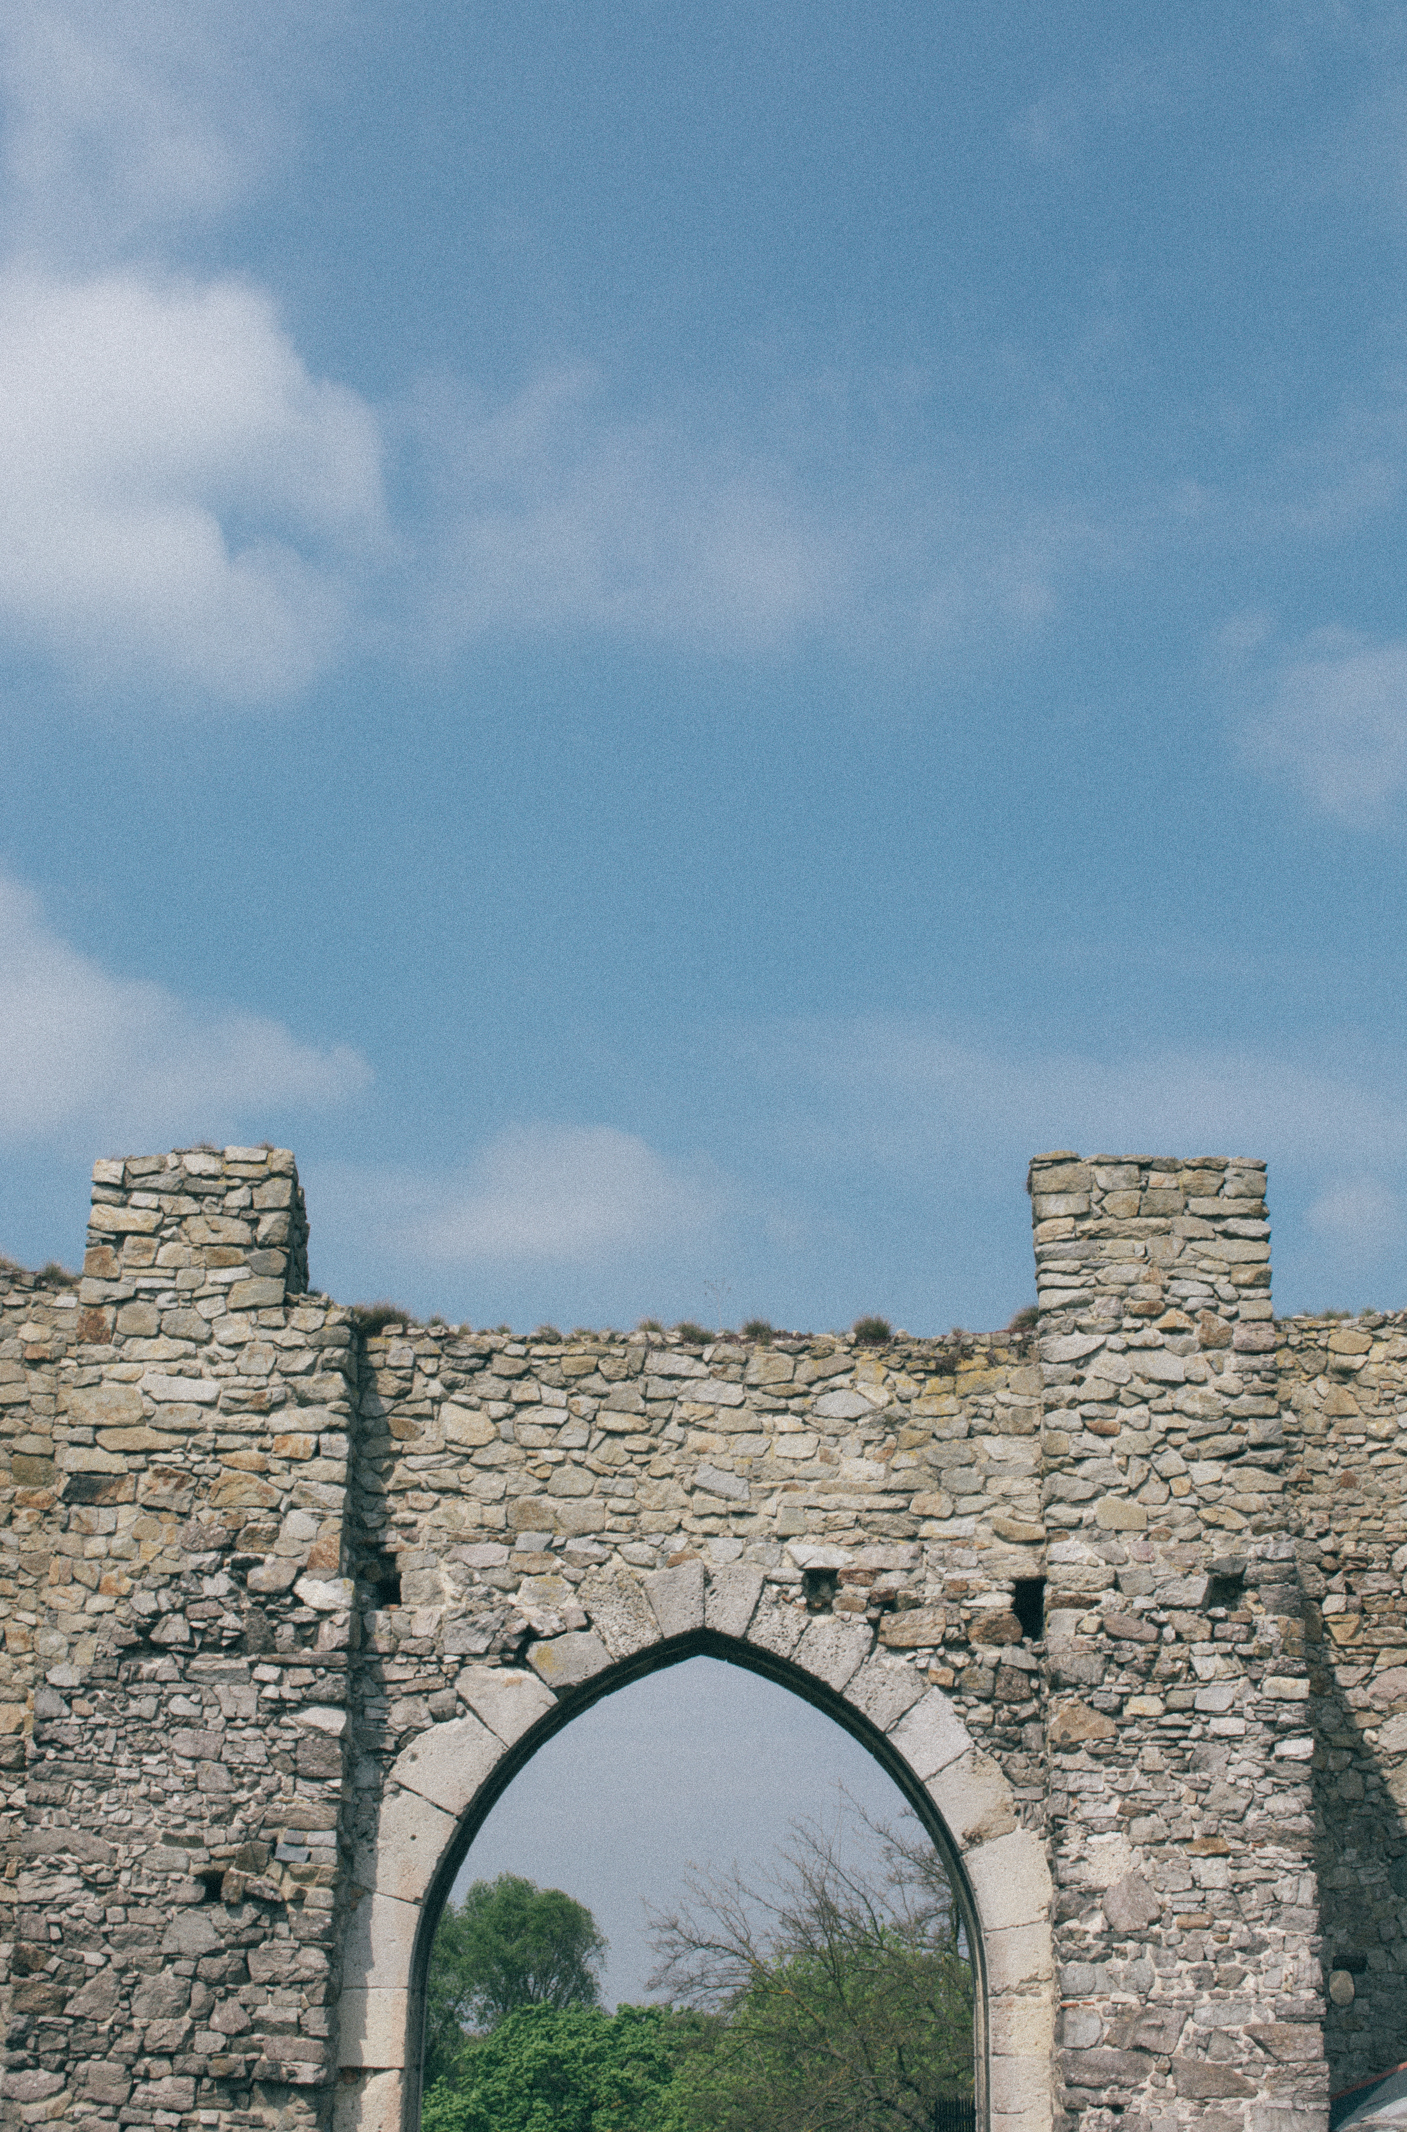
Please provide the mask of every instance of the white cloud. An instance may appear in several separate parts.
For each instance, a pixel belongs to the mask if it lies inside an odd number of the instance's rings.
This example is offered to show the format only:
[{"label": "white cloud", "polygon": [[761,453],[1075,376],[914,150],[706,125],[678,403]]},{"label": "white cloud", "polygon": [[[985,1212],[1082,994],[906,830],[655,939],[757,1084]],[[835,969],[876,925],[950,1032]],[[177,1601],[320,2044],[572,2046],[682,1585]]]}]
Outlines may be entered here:
[{"label": "white cloud", "polygon": [[340,652],[349,633],[352,580],[382,535],[380,441],[376,418],[350,390],[310,377],[263,294],[238,282],[183,283],[121,273],[75,282],[15,270],[0,278],[0,620],[14,640],[48,654],[92,682],[154,681],[236,702],[274,699],[301,690]]},{"label": "white cloud", "polygon": [[638,1136],[609,1126],[525,1124],[500,1133],[461,1174],[394,1174],[340,1170],[316,1175],[314,1197],[333,1224],[354,1208],[360,1231],[376,1235],[380,1247],[427,1264],[460,1265],[543,1261],[576,1265],[675,1245],[709,1233],[725,1210],[729,1196],[720,1181],[702,1166],[670,1163]]},{"label": "white cloud", "polygon": [[1273,679],[1265,708],[1247,726],[1243,740],[1247,759],[1265,773],[1293,783],[1320,810],[1352,825],[1375,826],[1407,783],[1407,639],[1375,644],[1338,627],[1315,632],[1282,661]]},{"label": "white cloud", "polygon": [[371,1079],[366,1062],[345,1046],[326,1050],[303,1044],[274,1019],[184,1000],[156,983],[114,977],[62,940],[46,922],[36,896],[0,874],[0,1136],[13,1143],[85,1137],[110,1149],[133,1145],[166,1146],[194,1136],[221,1138],[238,1122],[257,1124],[271,1110],[342,1101]]}]

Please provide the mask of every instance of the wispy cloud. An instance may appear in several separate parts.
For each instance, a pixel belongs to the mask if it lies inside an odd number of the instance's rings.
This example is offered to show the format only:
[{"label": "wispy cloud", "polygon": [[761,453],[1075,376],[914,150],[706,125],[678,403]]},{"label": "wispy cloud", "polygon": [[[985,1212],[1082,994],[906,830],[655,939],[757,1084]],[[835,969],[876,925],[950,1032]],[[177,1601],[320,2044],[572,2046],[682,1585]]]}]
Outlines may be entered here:
[{"label": "wispy cloud", "polygon": [[866,1019],[843,1023],[805,1023],[765,1033],[752,1057],[765,1079],[797,1088],[801,1130],[826,1134],[826,1146],[898,1169],[958,1157],[988,1165],[998,1144],[1028,1153],[1058,1145],[1095,1150],[1253,1155],[1325,1171],[1356,1170],[1365,1162],[1407,1162],[1407,1077],[1390,1061],[1369,1062],[1360,1049],[1358,1070],[1274,1051],[1160,1048],[1139,1056],[1007,1049],[918,1022]]},{"label": "wispy cloud", "polygon": [[1244,724],[1243,745],[1245,759],[1262,773],[1295,786],[1320,811],[1354,827],[1379,827],[1407,783],[1407,639],[1376,643],[1341,628],[1324,628],[1279,658],[1264,689],[1264,705]]},{"label": "wispy cloud", "polygon": [[[412,452],[433,471],[416,571],[436,639],[450,645],[489,632],[608,634],[750,651],[784,649],[801,639],[929,648],[990,633],[1023,635],[1057,611],[1064,577],[1103,537],[1077,510],[1037,507],[1007,489],[991,468],[938,457],[922,471],[873,454],[826,392],[799,393],[785,409],[732,417],[679,406],[666,413],[617,408],[604,375],[581,367],[540,372],[497,406],[452,388],[423,395],[407,417]],[[869,397],[884,400],[883,381],[870,380]]]},{"label": "wispy cloud", "polygon": [[351,1218],[387,1252],[426,1266],[586,1265],[649,1251],[671,1251],[709,1235],[730,1206],[730,1189],[709,1164],[667,1160],[635,1134],[613,1127],[528,1123],[509,1129],[487,1144],[473,1161],[456,1172],[397,1172],[332,1168],[313,1172],[316,1202],[331,1228]]},{"label": "wispy cloud", "polygon": [[78,1142],[111,1148],[172,1145],[192,1136],[227,1137],[238,1124],[257,1124],[270,1113],[342,1102],[370,1080],[370,1068],[347,1047],[319,1048],[301,1042],[278,1020],[183,998],[158,984],[114,976],[63,940],[47,922],[36,895],[0,874],[0,1137],[11,1143]]},{"label": "wispy cloud", "polygon": [[196,9],[179,0],[9,0],[0,18],[0,97],[5,121],[0,159],[10,246],[18,253],[77,269],[99,265],[134,246],[229,209],[251,189],[288,135],[278,84],[300,76],[290,49],[310,25],[305,1],[206,0]]}]

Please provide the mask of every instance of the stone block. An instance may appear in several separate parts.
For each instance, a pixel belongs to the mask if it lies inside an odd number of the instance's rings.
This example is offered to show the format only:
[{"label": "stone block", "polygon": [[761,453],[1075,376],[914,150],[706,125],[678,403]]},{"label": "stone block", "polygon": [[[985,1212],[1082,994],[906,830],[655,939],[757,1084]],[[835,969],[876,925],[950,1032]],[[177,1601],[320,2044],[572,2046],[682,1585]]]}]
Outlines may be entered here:
[{"label": "stone block", "polygon": [[612,1655],[595,1632],[571,1632],[533,1644],[527,1652],[528,1662],[545,1684],[555,1692],[577,1685],[604,1670],[612,1663]]},{"label": "stone block", "polygon": [[1116,1932],[1140,1934],[1158,1919],[1161,1911],[1159,1899],[1144,1877],[1136,1871],[1131,1871],[1105,1887],[1102,1898],[1103,1911],[1110,1928]]},{"label": "stone block", "polygon": [[998,1992],[1026,1992],[1052,1982],[1054,1975],[1054,1958],[1049,1920],[1044,1919],[1034,1924],[1003,1928],[988,1927],[984,1931],[984,1946],[987,1958],[989,1991],[994,1995]]},{"label": "stone block", "polygon": [[[1050,2070],[1048,2065],[1042,2069],[1044,2077],[1039,2083],[1040,2098],[1013,2110],[998,2110],[993,2104],[988,2114],[989,2132],[1051,2132],[1053,2119]],[[1017,2092],[1025,2094],[1024,2086]]]},{"label": "stone block", "polygon": [[503,1743],[475,1716],[467,1715],[433,1727],[401,1751],[391,1768],[390,1777],[407,1789],[414,1791],[456,1817],[463,1813],[504,1752]]},{"label": "stone block", "polygon": [[763,1571],[754,1565],[739,1563],[709,1570],[705,1595],[705,1625],[719,1634],[741,1639],[746,1635],[759,1601],[763,1583]]},{"label": "stone block", "polygon": [[408,1989],[353,1988],[342,1990],[338,2002],[339,2061],[342,2066],[356,2068],[399,2069],[406,2066],[410,1997]]},{"label": "stone block", "polygon": [[229,1290],[229,1306],[232,1311],[239,1312],[278,1307],[285,1302],[285,1280],[281,1277],[260,1276],[233,1283]]},{"label": "stone block", "polygon": [[926,1684],[916,1666],[876,1656],[860,1667],[842,1690],[846,1700],[852,1703],[882,1732],[889,1732],[926,1691]]},{"label": "stone block", "polygon": [[703,1562],[697,1559],[674,1568],[651,1572],[643,1578],[643,1585],[662,1634],[667,1638],[690,1633],[703,1627],[705,1615],[705,1574]]},{"label": "stone block", "polygon": [[841,1690],[869,1655],[873,1645],[873,1633],[867,1624],[852,1625],[834,1616],[821,1616],[810,1621],[794,1649],[793,1662],[837,1691]]},{"label": "stone block", "polygon": [[966,1864],[984,1934],[1014,1926],[1036,1924],[1048,1919],[1052,1892],[1050,1876],[1042,1844],[1028,1831],[1021,1829],[980,1845],[966,1855]]},{"label": "stone block", "polygon": [[473,1664],[460,1672],[456,1685],[458,1694],[480,1720],[506,1744],[511,1745],[557,1705],[555,1697],[537,1674],[520,1669]]},{"label": "stone block", "polygon": [[1170,2063],[1177,2095],[1194,2100],[1212,2100],[1253,2095],[1256,2091],[1255,2084],[1232,2065],[1174,2056]]},{"label": "stone block", "polygon": [[420,1906],[372,1891],[363,1891],[349,1913],[343,1975],[343,1988],[383,1989],[408,1987],[415,1940],[421,1915]]},{"label": "stone block", "polygon": [[416,1792],[406,1790],[383,1799],[373,1844],[363,1846],[356,1857],[355,1878],[360,1885],[409,1903],[420,1902],[457,1827],[455,1818]]},{"label": "stone block", "polygon": [[402,2132],[404,2109],[404,2073],[399,2069],[360,2071],[352,2077],[345,2071],[334,2092],[333,2132]]},{"label": "stone block", "polygon": [[61,1386],[59,1396],[59,1411],[76,1423],[97,1428],[128,1427],[141,1424],[145,1413],[141,1393],[136,1385],[120,1383],[83,1387]]},{"label": "stone block", "polygon": [[214,1405],[219,1399],[220,1385],[214,1379],[173,1375],[158,1371],[146,1371],[141,1380],[141,1392],[158,1404]]},{"label": "stone block", "polygon": [[906,1761],[916,1777],[926,1784],[942,1770],[957,1760],[972,1746],[971,1738],[948,1698],[938,1689],[932,1688],[903,1717],[890,1733],[891,1742]]},{"label": "stone block", "polygon": [[612,1658],[622,1659],[660,1640],[661,1627],[639,1581],[624,1570],[613,1573],[588,1574],[579,1588],[578,1599]]},{"label": "stone block", "polygon": [[1043,2103],[1048,2112],[1050,2106],[1051,2072],[1049,2056],[1034,2053],[1000,2056],[993,2052],[989,2064],[989,2099],[994,2118],[1018,2117],[1039,2110]]},{"label": "stone block", "polygon": [[483,1413],[445,1401],[440,1408],[439,1417],[446,1441],[470,1449],[481,1448],[498,1439],[498,1427]]},{"label": "stone block", "polygon": [[128,1470],[126,1461],[121,1455],[92,1447],[71,1445],[61,1447],[57,1462],[60,1470],[70,1473],[91,1473],[122,1474]]},{"label": "stone block", "polygon": [[958,1847],[965,1850],[1009,1833],[1018,1826],[1010,1788],[996,1761],[975,1746],[947,1765],[927,1787]]},{"label": "stone block", "polygon": [[778,1657],[790,1658],[806,1626],[807,1617],[797,1609],[761,1603],[757,1608],[747,1629],[747,1642]]},{"label": "stone block", "polygon": [[910,1649],[941,1644],[947,1621],[946,1609],[940,1606],[923,1606],[885,1615],[880,1622],[879,1635],[881,1643],[890,1649]]}]

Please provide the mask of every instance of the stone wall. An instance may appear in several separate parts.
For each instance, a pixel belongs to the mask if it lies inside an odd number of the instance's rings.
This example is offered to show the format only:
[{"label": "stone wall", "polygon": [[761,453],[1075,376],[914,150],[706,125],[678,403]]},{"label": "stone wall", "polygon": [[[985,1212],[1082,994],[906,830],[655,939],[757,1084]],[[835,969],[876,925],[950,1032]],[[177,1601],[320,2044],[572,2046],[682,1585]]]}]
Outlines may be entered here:
[{"label": "stone wall", "polygon": [[1313,1771],[1324,1965],[1329,1984],[1326,2040],[1333,2090],[1339,2092],[1407,2058],[1407,1650],[1407,1516],[1407,1466],[1401,1439],[1407,1424],[1407,1316],[1292,1320],[1280,1323],[1280,1379],[1293,1455],[1301,1585],[1304,1590],[1315,1753]]},{"label": "stone wall", "polygon": [[1306,1669],[1286,1483],[1262,1164],[1055,1158],[1035,1162],[1031,1177],[1046,1384],[1044,1440],[1049,1548],[1050,1799],[1064,2011],[1061,2074],[1065,2104],[1087,2125],[1198,2121],[1208,2132],[1293,2125],[1328,2096],[1322,2049]]},{"label": "stone wall", "polygon": [[344,1315],[306,1296],[305,1222],[292,1157],[277,1150],[229,1149],[97,1166],[85,1274],[77,1297],[10,1280],[0,1358],[4,1418],[7,1528],[14,1596],[7,1611],[7,1695],[25,1693],[26,1793],[8,1828],[8,2111],[28,2121],[73,2115],[97,2124],[193,2122],[202,2108],[240,2119],[257,2093],[278,2095],[281,2122],[314,2121],[335,2010],[339,1823],[351,1585],[340,1577],[354,1346]]},{"label": "stone wall", "polygon": [[[990,2123],[1001,2132],[1077,2123],[1091,2132],[1318,2132],[1326,2095],[1405,2056],[1401,1915],[1407,1884],[1407,1565],[1396,1432],[1407,1405],[1407,1320],[1273,1320],[1262,1164],[1042,1156],[1031,1171],[1040,1307],[1038,1332],[858,1346],[849,1338],[505,1335],[360,1320],[307,1289],[306,1222],[291,1155],[260,1147],[99,1163],[80,1290],[0,1271],[0,1778],[5,1816],[6,2112],[23,2123],[323,2127],[395,2132],[414,2087],[414,1959],[432,1899],[487,1784],[621,1670],[705,1647],[769,1669],[824,1702],[936,1801],[989,1956]],[[1058,2045],[1050,2039],[1051,1931],[1063,2005]],[[1320,1930],[1335,1977],[1325,2055]]]}]

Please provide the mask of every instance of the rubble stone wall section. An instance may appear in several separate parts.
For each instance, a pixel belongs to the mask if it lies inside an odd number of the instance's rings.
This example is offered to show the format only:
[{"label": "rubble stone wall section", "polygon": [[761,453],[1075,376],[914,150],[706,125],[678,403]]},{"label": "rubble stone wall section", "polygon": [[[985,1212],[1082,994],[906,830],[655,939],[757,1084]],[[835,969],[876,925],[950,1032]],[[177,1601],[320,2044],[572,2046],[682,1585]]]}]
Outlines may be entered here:
[{"label": "rubble stone wall section", "polygon": [[11,1719],[24,1688],[25,1792],[7,1832],[5,2113],[23,2123],[72,2118],[97,2126],[273,2121],[290,2127],[318,2120],[334,2024],[341,1880],[338,1869],[351,1587],[341,1575],[355,1355],[346,1315],[306,1295],[306,1225],[292,1157],[279,1150],[233,1148],[97,1165],[84,1275],[76,1296],[10,1278],[0,1347],[7,1553],[6,1660]]}]

